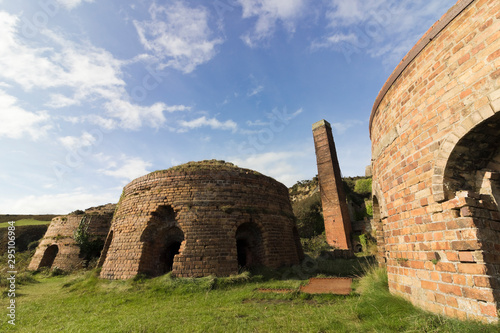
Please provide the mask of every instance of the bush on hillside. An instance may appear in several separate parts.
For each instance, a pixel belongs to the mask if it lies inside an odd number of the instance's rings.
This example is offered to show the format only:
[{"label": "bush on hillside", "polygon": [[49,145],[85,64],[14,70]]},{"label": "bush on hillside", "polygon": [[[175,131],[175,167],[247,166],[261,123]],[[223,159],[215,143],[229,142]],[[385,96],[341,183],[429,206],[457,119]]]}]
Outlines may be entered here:
[{"label": "bush on hillside", "polygon": [[300,238],[308,238],[316,236],[321,234],[324,230],[324,222],[322,212],[321,200],[320,193],[316,193],[316,194],[299,201],[293,203],[293,212],[297,220],[297,227]]}]

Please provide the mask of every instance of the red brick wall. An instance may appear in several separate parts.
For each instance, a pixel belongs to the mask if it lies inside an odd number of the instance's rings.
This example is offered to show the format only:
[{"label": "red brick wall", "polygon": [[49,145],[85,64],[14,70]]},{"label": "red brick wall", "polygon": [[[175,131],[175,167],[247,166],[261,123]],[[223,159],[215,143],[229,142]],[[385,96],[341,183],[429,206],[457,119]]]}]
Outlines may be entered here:
[{"label": "red brick wall", "polygon": [[[431,311],[456,317],[496,322],[500,298],[500,219],[498,201],[495,197],[500,161],[499,154],[500,126],[500,4],[497,0],[478,0],[472,2],[438,33],[408,65],[384,94],[380,94],[372,112],[370,128],[372,143],[373,192],[378,201],[384,248],[379,258],[386,257],[390,290]],[[460,0],[456,6],[466,3]]]},{"label": "red brick wall", "polygon": [[[111,279],[128,279],[140,273],[158,275],[163,273],[159,259],[163,239],[168,242],[169,230],[182,231],[180,251],[174,258],[172,274],[184,277],[198,277],[211,275],[224,276],[238,273],[237,246],[237,237],[246,238],[253,256],[246,263],[256,263],[275,268],[286,265],[298,264],[302,255],[300,245],[294,237],[295,223],[286,187],[279,182],[250,170],[238,168],[231,164],[218,161],[193,162],[166,170],[155,172],[137,179],[125,187],[111,226],[112,238],[106,250],[106,259],[101,258],[102,266],[101,277]],[[165,209],[170,212],[166,218],[156,212]],[[150,232],[157,230],[160,239]]]}]

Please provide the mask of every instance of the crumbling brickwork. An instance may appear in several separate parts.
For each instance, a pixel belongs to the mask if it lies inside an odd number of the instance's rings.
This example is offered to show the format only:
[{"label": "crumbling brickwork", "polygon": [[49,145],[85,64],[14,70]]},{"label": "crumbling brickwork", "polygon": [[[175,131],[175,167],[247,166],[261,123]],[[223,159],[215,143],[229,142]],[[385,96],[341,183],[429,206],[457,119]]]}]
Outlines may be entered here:
[{"label": "crumbling brickwork", "polygon": [[72,270],[80,268],[84,265],[85,258],[82,257],[81,248],[74,239],[75,231],[80,227],[90,235],[90,240],[93,241],[100,239],[104,240],[109,232],[114,209],[114,205],[109,205],[105,208],[91,208],[82,214],[73,214],[55,217],[51,222],[43,238],[40,242],[32,259],[29,266],[29,270],[36,270],[45,267],[52,268],[57,267],[63,270]]},{"label": "crumbling brickwork", "polygon": [[156,276],[170,272],[179,277],[225,276],[238,273],[240,267],[259,265],[275,268],[299,263],[303,255],[286,187],[273,179],[251,170],[239,168],[229,163],[213,161],[192,162],[166,170],[154,172],[133,181],[124,188],[101,258],[101,277],[109,279],[127,279],[139,274]]},{"label": "crumbling brickwork", "polygon": [[432,27],[400,64],[381,91],[375,103],[370,120],[370,131],[372,144],[374,211],[379,225],[377,239],[381,243],[379,258],[382,263],[386,261],[390,290],[433,312],[461,318],[497,321],[500,298],[500,213],[499,208],[500,134],[500,4],[497,0],[458,1],[459,2]]},{"label": "crumbling brickwork", "polygon": [[326,120],[322,120],[313,124],[313,133],[317,162],[318,174],[325,227],[326,239],[329,245],[339,249],[347,250],[351,249],[351,234],[352,228],[346,198],[343,187],[342,179],[332,132],[331,126]]}]

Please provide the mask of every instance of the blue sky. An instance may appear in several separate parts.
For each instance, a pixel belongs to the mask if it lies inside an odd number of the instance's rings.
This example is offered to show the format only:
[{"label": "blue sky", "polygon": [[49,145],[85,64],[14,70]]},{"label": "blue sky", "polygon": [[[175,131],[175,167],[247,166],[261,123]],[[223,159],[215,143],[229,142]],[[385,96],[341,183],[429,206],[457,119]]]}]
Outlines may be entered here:
[{"label": "blue sky", "polygon": [[141,175],[190,161],[222,159],[273,177],[289,186],[300,180],[312,178],[317,173],[311,125],[324,118],[332,124],[343,176],[364,175],[365,167],[370,164],[369,115],[376,96],[393,69],[427,29],[454,4],[454,0],[371,1],[353,0],[206,0],[163,1],[21,0],[14,1],[0,0],[0,150],[0,213],[62,214],[118,200],[124,185]]}]

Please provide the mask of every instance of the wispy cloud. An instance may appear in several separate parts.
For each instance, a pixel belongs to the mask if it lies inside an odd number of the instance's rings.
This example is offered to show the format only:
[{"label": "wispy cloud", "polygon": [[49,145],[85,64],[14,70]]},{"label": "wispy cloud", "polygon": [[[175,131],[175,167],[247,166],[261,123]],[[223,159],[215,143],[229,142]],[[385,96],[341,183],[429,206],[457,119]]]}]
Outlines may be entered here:
[{"label": "wispy cloud", "polygon": [[18,32],[20,28],[20,21],[18,17],[4,12],[0,12],[0,46],[0,78],[17,84],[29,93],[35,90],[46,90],[50,99],[44,105],[50,108],[62,108],[92,102],[105,110],[104,114],[83,116],[81,120],[88,120],[107,129],[115,128],[119,126],[126,129],[137,129],[143,126],[158,128],[166,122],[164,112],[184,111],[190,108],[182,105],[168,105],[164,103],[157,103],[147,106],[135,104],[125,89],[123,68],[129,62],[116,59],[109,51],[93,46],[88,42],[78,43],[67,40],[61,35],[53,31],[46,29],[42,31],[42,37],[47,46],[41,48],[28,44],[30,41],[20,39]]},{"label": "wispy cloud", "polygon": [[248,97],[251,97],[257,95],[263,91],[264,90],[264,86],[260,85],[254,88],[250,91],[247,94]]},{"label": "wispy cloud", "polygon": [[301,15],[306,4],[306,0],[237,0],[243,9],[242,16],[244,18],[257,17],[257,21],[252,31],[245,34],[240,38],[250,47],[254,47],[265,41],[274,34],[276,27],[278,21],[291,33],[295,31],[296,19]]},{"label": "wispy cloud", "polygon": [[276,151],[250,155],[250,156],[238,156],[227,159],[240,167],[252,169],[274,178],[288,186],[293,185],[298,180],[303,179],[303,171],[300,166],[302,160],[310,153],[304,150],[298,151]]},{"label": "wispy cloud", "polygon": [[93,0],[55,0],[56,2],[70,10],[78,6],[82,3],[84,2],[91,3],[95,1]]},{"label": "wispy cloud", "polygon": [[157,58],[160,63],[160,68],[171,67],[187,73],[194,71],[196,67],[211,60],[217,53],[216,46],[224,41],[220,38],[213,37],[213,33],[209,26],[209,12],[205,7],[201,6],[194,8],[187,6],[184,2],[176,1],[165,6],[157,5],[155,2],[149,9],[151,21],[133,21],[141,42],[146,50],[151,52]]},{"label": "wispy cloud", "polygon": [[106,175],[130,181],[141,176],[145,175],[149,173],[148,168],[152,167],[152,163],[145,161],[138,157],[129,157],[123,154],[120,158],[120,166],[116,167],[116,164],[109,168],[105,169],[101,169],[100,172]]},{"label": "wispy cloud", "polygon": [[457,1],[449,0],[429,2],[422,0],[410,1],[412,2],[393,0],[375,0],[371,1],[355,0],[346,1],[340,0],[330,0],[324,15],[328,22],[328,33],[311,43],[311,48],[315,50],[321,48],[330,48],[343,53],[348,57],[357,53],[366,53],[373,57],[383,57],[383,63],[392,66],[397,64],[423,34],[435,22],[435,12],[444,13]]},{"label": "wispy cloud", "polygon": [[78,137],[74,136],[67,136],[59,138],[58,140],[67,150],[72,151],[83,147],[87,147],[93,145],[97,140],[97,138],[91,134],[85,131],[84,131],[81,136]]},{"label": "wispy cloud", "polygon": [[116,203],[119,199],[119,191],[111,192],[88,192],[83,189],[76,189],[73,191],[64,193],[37,195],[30,195],[14,199],[8,199],[0,201],[0,211],[4,212],[8,212],[12,214],[67,214],[78,209],[84,209],[108,203]]},{"label": "wispy cloud", "polygon": [[331,125],[336,134],[340,135],[345,134],[348,129],[353,127],[368,124],[364,121],[356,120],[346,120],[348,121],[340,122],[335,122],[331,123]]},{"label": "wispy cloud", "polygon": [[4,91],[0,89],[0,137],[4,137],[16,139],[24,138],[26,135],[35,140],[45,135],[52,126],[49,123],[50,118],[48,113],[46,111],[32,112],[26,111],[19,105],[19,101],[14,97],[9,95]]},{"label": "wispy cloud", "polygon": [[180,121],[179,123],[181,127],[180,132],[184,132],[190,129],[194,129],[204,127],[209,127],[213,129],[222,130],[230,130],[234,132],[238,129],[237,123],[232,120],[228,120],[223,122],[220,121],[215,118],[207,118],[205,115],[196,119],[189,121]]},{"label": "wispy cloud", "polygon": [[138,129],[144,125],[155,128],[158,128],[166,122],[164,112],[172,112],[189,110],[190,108],[182,105],[172,106],[168,106],[162,102],[158,102],[150,106],[140,106],[125,100],[115,99],[105,104],[104,106],[107,111],[107,114],[114,118],[118,118],[120,121],[120,127],[127,129]]}]

